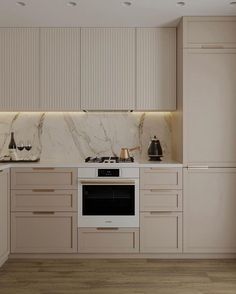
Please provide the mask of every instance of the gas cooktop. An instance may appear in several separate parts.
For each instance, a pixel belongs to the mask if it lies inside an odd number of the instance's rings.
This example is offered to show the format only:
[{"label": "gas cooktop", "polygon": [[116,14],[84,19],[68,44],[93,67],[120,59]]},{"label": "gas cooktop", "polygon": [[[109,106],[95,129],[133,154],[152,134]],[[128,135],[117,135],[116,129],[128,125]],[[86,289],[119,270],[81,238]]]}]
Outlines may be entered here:
[{"label": "gas cooktop", "polygon": [[87,157],[85,160],[86,163],[133,163],[135,158],[131,157],[127,159],[122,159],[118,157]]}]

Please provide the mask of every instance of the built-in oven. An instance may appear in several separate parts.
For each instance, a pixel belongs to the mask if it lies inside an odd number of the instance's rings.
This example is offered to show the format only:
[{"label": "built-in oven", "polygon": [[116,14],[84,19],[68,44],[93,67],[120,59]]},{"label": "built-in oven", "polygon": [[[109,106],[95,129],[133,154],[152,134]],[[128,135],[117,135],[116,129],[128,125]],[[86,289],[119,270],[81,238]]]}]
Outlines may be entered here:
[{"label": "built-in oven", "polygon": [[78,223],[79,227],[139,227],[139,168],[79,168],[78,172],[79,178],[79,216]]}]

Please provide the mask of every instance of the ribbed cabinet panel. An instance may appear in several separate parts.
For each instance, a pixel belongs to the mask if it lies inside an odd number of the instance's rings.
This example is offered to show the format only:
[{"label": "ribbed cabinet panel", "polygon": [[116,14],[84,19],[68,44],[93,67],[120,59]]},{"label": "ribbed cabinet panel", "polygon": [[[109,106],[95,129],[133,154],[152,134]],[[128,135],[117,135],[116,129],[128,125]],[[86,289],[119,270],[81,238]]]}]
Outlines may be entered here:
[{"label": "ribbed cabinet panel", "polygon": [[137,110],[176,110],[176,28],[138,28],[137,31]]},{"label": "ribbed cabinet panel", "polygon": [[81,109],[102,110],[126,110],[135,108],[135,29],[131,28],[82,28],[81,31]]},{"label": "ribbed cabinet panel", "polygon": [[0,28],[0,103],[0,110],[7,111],[19,110],[23,111],[32,110],[37,110],[39,105],[39,29],[25,28]]},{"label": "ribbed cabinet panel", "polygon": [[40,31],[40,55],[41,65],[40,72],[40,91],[41,109],[46,110],[80,110],[80,28],[42,28]]}]

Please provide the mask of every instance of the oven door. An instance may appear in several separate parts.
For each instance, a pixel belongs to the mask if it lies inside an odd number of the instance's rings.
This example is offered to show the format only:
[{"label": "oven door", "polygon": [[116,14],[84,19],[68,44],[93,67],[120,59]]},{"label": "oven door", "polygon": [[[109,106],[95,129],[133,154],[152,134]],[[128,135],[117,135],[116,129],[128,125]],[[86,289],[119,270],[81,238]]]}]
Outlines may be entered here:
[{"label": "oven door", "polygon": [[84,179],[79,182],[79,227],[139,227],[139,196],[138,194],[139,190],[137,178],[133,180],[129,179],[114,179]]}]

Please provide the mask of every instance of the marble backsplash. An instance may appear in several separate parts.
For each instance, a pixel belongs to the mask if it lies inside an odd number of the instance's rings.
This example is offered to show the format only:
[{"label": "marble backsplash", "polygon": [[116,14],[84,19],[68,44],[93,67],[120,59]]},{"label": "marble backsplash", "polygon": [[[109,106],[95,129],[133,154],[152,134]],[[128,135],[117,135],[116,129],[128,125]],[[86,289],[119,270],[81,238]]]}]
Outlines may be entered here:
[{"label": "marble backsplash", "polygon": [[31,151],[33,155],[39,155],[42,161],[81,162],[88,156],[111,156],[119,155],[121,146],[129,148],[136,146],[140,146],[142,150],[133,153],[136,159],[148,159],[147,152],[149,142],[151,136],[156,135],[160,140],[166,158],[171,158],[171,113],[128,113],[118,112],[96,113],[92,112],[86,113],[79,112],[79,113],[68,112],[64,113],[25,113],[0,113],[0,152],[1,156],[7,154],[11,131],[15,131],[15,138],[16,144],[20,140],[26,141],[31,140],[33,147]]}]

